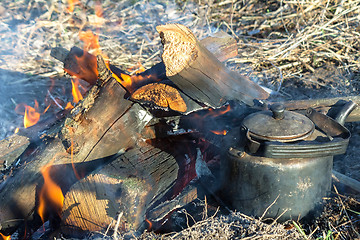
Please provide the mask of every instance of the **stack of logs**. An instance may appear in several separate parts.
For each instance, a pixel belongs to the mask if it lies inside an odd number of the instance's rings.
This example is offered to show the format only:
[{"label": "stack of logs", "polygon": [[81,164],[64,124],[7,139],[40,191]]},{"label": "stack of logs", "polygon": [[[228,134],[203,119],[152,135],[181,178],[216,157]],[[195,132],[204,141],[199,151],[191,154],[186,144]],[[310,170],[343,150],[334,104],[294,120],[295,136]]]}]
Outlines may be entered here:
[{"label": "stack of logs", "polygon": [[[0,184],[0,231],[8,235],[19,229],[35,229],[43,224],[36,210],[39,203],[39,194],[44,181],[40,171],[44,166],[49,166],[51,179],[61,188],[64,195],[64,202],[61,213],[61,228],[62,232],[87,231],[100,231],[117,222],[121,231],[142,231],[148,228],[162,225],[169,213],[199,197],[195,182],[209,169],[207,163],[230,145],[235,143],[236,130],[225,136],[218,136],[210,131],[216,128],[230,132],[237,127],[246,113],[267,107],[258,100],[267,98],[269,94],[249,79],[227,69],[222,62],[237,55],[237,42],[224,33],[218,33],[199,42],[188,28],[177,23],[157,27],[164,49],[161,62],[145,72],[128,77],[123,71],[111,65],[107,66],[101,56],[96,57],[87,52],[75,47],[68,51],[61,48],[53,48],[52,55],[64,63],[64,68],[69,74],[77,76],[93,85],[84,99],[70,113],[62,112],[50,121],[25,130],[1,142],[1,163],[13,164],[6,179]],[[323,102],[288,102],[284,105],[290,110],[312,107],[327,111],[332,107],[341,106],[337,98]],[[228,103],[232,102],[229,121],[216,121],[220,114],[230,109]],[[59,218],[49,204],[46,219],[54,221]],[[359,111],[354,111],[348,119],[354,121],[359,119]],[[356,103],[360,100],[352,98]]]}]

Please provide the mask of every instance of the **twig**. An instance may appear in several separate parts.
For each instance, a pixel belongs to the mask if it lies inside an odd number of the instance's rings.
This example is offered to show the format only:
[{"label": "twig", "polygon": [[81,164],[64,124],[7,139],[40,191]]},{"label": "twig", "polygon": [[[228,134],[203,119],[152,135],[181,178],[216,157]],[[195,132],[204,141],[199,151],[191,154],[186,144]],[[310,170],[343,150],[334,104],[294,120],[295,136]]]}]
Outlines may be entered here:
[{"label": "twig", "polygon": [[114,228],[114,233],[113,235],[114,239],[118,239],[118,230],[120,223],[121,218],[123,214],[123,212],[119,212],[121,213],[118,215],[117,221]]}]

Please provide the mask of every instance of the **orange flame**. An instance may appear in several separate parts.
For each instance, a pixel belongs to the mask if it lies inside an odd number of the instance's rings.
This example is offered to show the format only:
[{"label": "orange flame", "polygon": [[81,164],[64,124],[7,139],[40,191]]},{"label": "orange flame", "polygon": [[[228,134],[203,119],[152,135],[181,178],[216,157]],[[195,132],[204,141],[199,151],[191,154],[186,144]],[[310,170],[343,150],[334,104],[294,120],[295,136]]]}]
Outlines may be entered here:
[{"label": "orange flame", "polygon": [[[95,56],[100,55],[102,55],[100,47],[99,40],[98,36],[94,34],[93,33],[91,30],[87,30],[86,32],[83,31],[79,33],[79,39],[84,42],[84,50],[89,51],[89,50],[93,50]],[[107,57],[103,56],[105,60]]]},{"label": "orange flame", "polygon": [[69,101],[65,107],[66,111],[67,110],[74,108],[74,107]]},{"label": "orange flame", "polygon": [[39,199],[39,206],[37,211],[43,222],[44,222],[46,213],[47,212],[46,210],[49,206],[55,209],[60,216],[62,210],[64,198],[61,188],[51,179],[50,174],[51,165],[46,165],[40,169],[41,172],[43,176],[44,180],[44,184],[40,192]]},{"label": "orange flame", "polygon": [[139,63],[140,65],[138,69],[138,70],[134,73],[139,74],[145,71],[146,70],[142,65],[139,61]]},{"label": "orange flame", "polygon": [[227,130],[218,131],[215,130],[211,131],[211,132],[217,135],[224,135],[224,137],[227,133]]},{"label": "orange flame", "polygon": [[1,233],[0,232],[0,236],[2,240],[10,240],[11,238],[11,236],[6,236]]},{"label": "orange flame", "polygon": [[83,97],[81,93],[80,92],[78,87],[79,83],[77,79],[75,79],[75,84],[73,80],[71,80],[72,86],[72,91],[73,101],[74,103],[78,103],[79,101],[83,99]]},{"label": "orange flame", "polygon": [[74,11],[74,8],[75,4],[79,3],[78,2],[78,0],[68,0],[68,4],[67,11],[70,13]]},{"label": "orange flame", "polygon": [[130,87],[132,83],[131,76],[126,74],[122,74],[121,72],[121,79],[117,78],[117,81],[121,83],[125,88]]},{"label": "orange flame", "polygon": [[152,227],[152,222],[146,218],[145,217],[145,221],[149,224],[148,225],[147,231],[151,231]]},{"label": "orange flame", "polygon": [[103,10],[101,4],[101,2],[100,1],[96,1],[95,4],[94,8],[95,10],[95,15],[98,17],[103,17]]},{"label": "orange flame", "polygon": [[24,127],[27,128],[34,125],[39,121],[41,113],[40,115],[39,110],[39,105],[36,99],[35,101],[34,108],[27,105],[25,105],[24,123]]},{"label": "orange flame", "polygon": [[215,109],[215,110],[211,108],[207,109],[207,113],[203,115],[200,115],[196,113],[193,116],[196,118],[204,119],[208,117],[217,117],[222,115],[230,111],[231,110],[231,106],[229,104],[218,109]]}]

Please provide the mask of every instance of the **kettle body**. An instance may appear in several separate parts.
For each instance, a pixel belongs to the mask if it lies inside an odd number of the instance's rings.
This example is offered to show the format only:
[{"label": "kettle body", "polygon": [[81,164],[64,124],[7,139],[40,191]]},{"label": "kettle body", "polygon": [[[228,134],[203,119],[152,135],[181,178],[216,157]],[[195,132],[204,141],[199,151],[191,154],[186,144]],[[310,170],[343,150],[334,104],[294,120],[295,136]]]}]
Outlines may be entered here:
[{"label": "kettle body", "polygon": [[251,155],[238,149],[230,148],[226,161],[222,166],[224,169],[224,176],[227,176],[227,182],[224,186],[223,193],[231,206],[235,209],[247,215],[268,218],[276,219],[280,221],[285,221],[289,219],[299,219],[305,217],[311,217],[320,213],[323,205],[323,198],[329,195],[331,188],[331,176],[333,161],[333,156],[309,158],[284,158],[278,159]]}]

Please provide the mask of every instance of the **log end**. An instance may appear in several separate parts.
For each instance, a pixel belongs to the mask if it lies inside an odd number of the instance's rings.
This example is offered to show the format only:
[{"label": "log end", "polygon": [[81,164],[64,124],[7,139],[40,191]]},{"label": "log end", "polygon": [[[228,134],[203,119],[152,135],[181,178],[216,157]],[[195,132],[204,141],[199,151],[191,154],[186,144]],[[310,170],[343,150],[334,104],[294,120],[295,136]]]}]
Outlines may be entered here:
[{"label": "log end", "polygon": [[162,108],[169,108],[172,110],[177,111],[183,113],[187,111],[187,106],[180,94],[178,90],[168,85],[161,83],[153,83],[144,86],[140,88],[132,94],[131,98],[138,101],[142,101],[151,103],[156,105]]},{"label": "log end", "polygon": [[162,58],[166,68],[166,76],[172,76],[178,73],[184,69],[192,60],[196,59],[197,55],[196,45],[197,41],[191,30],[184,26],[179,24],[168,24],[166,25],[157,26],[156,28],[160,35],[161,41],[163,45],[164,50],[162,56]]}]

